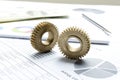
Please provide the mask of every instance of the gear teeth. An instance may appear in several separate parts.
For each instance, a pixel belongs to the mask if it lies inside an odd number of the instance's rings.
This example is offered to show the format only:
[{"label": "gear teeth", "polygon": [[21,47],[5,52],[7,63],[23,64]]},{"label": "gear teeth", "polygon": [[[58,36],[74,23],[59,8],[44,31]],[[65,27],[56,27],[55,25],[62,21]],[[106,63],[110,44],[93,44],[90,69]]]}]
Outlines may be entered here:
[{"label": "gear teeth", "polygon": [[[34,48],[38,51],[41,52],[47,52],[51,50],[54,46],[56,43],[58,39],[58,31],[56,27],[56,26],[51,23],[47,22],[42,22],[38,24],[33,30],[31,36],[31,40],[30,40],[33,47]],[[48,44],[46,44],[42,43],[42,39],[41,41],[42,36],[45,32],[49,32],[52,34],[50,35],[49,35],[46,41],[46,43],[50,43]]]},{"label": "gear teeth", "polygon": [[[61,52],[65,57],[69,59],[76,60],[80,59],[86,55],[90,48],[90,40],[86,32],[81,29],[77,28],[74,26],[69,28],[68,28],[61,33],[59,38],[58,41],[58,46]],[[71,51],[68,46],[70,45],[65,45],[69,43],[65,43],[69,41],[67,41],[70,37],[68,36],[73,36],[79,39],[80,39],[81,43],[82,43],[80,48],[79,49],[75,51]]]}]

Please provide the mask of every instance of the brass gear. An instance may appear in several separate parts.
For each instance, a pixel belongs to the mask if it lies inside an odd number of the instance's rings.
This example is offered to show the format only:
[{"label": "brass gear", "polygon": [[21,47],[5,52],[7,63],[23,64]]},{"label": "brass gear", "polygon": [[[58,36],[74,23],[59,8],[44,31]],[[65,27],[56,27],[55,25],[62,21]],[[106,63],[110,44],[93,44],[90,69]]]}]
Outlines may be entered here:
[{"label": "brass gear", "polygon": [[[34,48],[38,51],[41,52],[48,52],[53,48],[56,43],[58,39],[58,33],[57,29],[54,24],[53,24],[49,22],[42,22],[40,23],[33,29],[31,37],[31,40],[30,40],[33,47]],[[48,37],[44,43],[42,41],[43,34],[45,33],[48,32]]]},{"label": "brass gear", "polygon": [[[61,51],[65,56],[66,57],[70,59],[76,59],[74,60],[79,59],[86,55],[90,48],[90,40],[87,34],[82,30],[78,28],[73,27],[69,27],[71,28],[67,28],[66,31],[65,29],[63,33],[62,31],[62,33],[59,37],[58,41],[58,45]],[[76,48],[71,47],[68,43],[69,38],[70,38],[73,37],[77,38],[80,42],[81,46],[80,44],[80,47]]]}]

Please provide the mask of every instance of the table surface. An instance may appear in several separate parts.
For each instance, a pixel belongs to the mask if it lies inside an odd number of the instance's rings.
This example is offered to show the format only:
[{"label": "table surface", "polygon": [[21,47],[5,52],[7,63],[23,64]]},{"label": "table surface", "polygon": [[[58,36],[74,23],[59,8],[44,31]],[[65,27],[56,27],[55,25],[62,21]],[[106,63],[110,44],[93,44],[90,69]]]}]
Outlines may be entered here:
[{"label": "table surface", "polygon": [[[75,4],[88,4],[101,5],[120,5],[120,0],[14,0],[15,1],[31,1],[44,2],[49,2],[62,3],[69,3],[72,4],[70,3]],[[7,0],[9,1],[11,0]],[[12,0],[12,1],[13,1],[13,0]]]}]

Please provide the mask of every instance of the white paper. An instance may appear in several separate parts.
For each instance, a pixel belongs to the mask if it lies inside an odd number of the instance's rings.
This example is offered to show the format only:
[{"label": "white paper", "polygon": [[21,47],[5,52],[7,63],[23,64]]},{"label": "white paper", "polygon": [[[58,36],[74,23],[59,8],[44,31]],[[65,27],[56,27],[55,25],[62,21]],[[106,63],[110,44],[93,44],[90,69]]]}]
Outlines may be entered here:
[{"label": "white paper", "polygon": [[[30,2],[20,1],[16,2],[18,1],[0,1],[0,6],[1,4],[0,11],[0,23],[9,22],[14,21],[12,22],[17,21],[21,21],[35,19],[39,19],[53,17],[61,17],[59,16],[64,17],[66,16],[66,12],[59,8],[60,9],[55,9],[52,3],[51,4],[45,3]],[[48,6],[50,7],[47,7]]]},{"label": "white paper", "polygon": [[[118,79],[120,78],[119,74],[120,76],[119,70],[120,72],[119,59],[119,52],[115,54],[112,51],[110,46],[106,46],[92,45],[91,46],[90,50],[86,56],[82,59],[82,63],[79,61],[72,60],[65,58],[56,45],[51,52],[45,53],[40,53],[33,48],[28,40],[10,39],[4,39],[0,38],[0,46],[3,46],[1,47],[0,48],[1,52],[0,53],[0,68],[1,76],[0,78],[3,80],[17,79],[24,80],[22,79],[31,80],[109,80]],[[113,59],[114,57],[114,61]]]},{"label": "white paper", "polygon": [[[30,39],[31,33],[33,28],[39,23],[45,21],[51,22],[51,23],[55,24],[58,29],[59,33],[60,33],[64,30],[69,27],[73,27],[74,26],[83,29],[88,35],[90,37],[91,43],[96,43],[109,44],[110,40],[110,36],[104,35],[106,34],[94,25],[89,22],[82,17],[83,12],[84,13],[86,14],[90,13],[94,16],[92,17],[97,17],[95,18],[93,18],[93,20],[98,21],[97,18],[99,19],[98,16],[106,17],[107,14],[109,14],[109,7],[113,8],[115,7],[109,6],[101,6],[85,5],[81,5],[67,4],[63,4],[47,3],[43,3],[29,2],[25,2],[19,1],[21,2],[11,1],[1,1],[1,3],[0,3],[2,7],[0,9],[2,17],[6,20],[8,19],[10,22],[10,19],[14,18],[20,19],[23,18],[34,18],[40,16],[45,16],[43,17],[52,16],[68,16],[68,18],[60,19],[43,19],[31,21],[14,22],[12,23],[4,23],[0,24],[0,37],[14,38],[25,39]],[[109,22],[105,21],[107,22],[97,23],[104,26],[102,27],[108,28],[109,25]],[[30,11],[32,11],[33,15],[32,16],[27,13]],[[42,14],[41,11],[47,13],[46,15]],[[109,15],[106,19],[110,20],[109,19],[110,16]],[[14,6],[10,6],[13,4],[15,4]],[[10,9],[7,9],[8,6],[9,6]],[[1,18],[1,21],[5,21]],[[13,16],[9,16],[12,14]],[[110,30],[111,32],[111,28],[110,26]],[[7,8],[6,5],[8,5]],[[15,16],[16,14],[16,17],[13,17]],[[106,24],[106,25],[102,25],[104,24]],[[30,6],[33,5],[35,6]],[[14,20],[16,19],[12,19]],[[106,26],[107,24],[108,26]],[[47,7],[48,6],[50,7]],[[10,11],[11,10],[13,11]]]},{"label": "white paper", "polygon": [[[117,18],[119,12],[120,11],[117,11],[120,7],[106,6],[76,5],[69,5],[63,4],[61,7],[61,4],[46,4],[49,6],[53,5],[54,9],[58,7],[65,10],[70,13],[69,15],[69,19],[48,19],[32,21],[18,22],[10,23],[0,24],[0,36],[3,37],[8,37],[27,38],[29,39],[33,28],[39,23],[44,21],[48,21],[56,25],[60,33],[65,29],[69,27],[75,26],[81,28],[87,32],[91,40],[96,40],[109,41],[109,37],[105,35],[102,31],[84,19],[81,15],[83,13],[88,13],[87,15],[94,20],[108,29],[109,28],[113,35],[112,34],[112,39],[110,36],[111,41],[112,41],[109,46],[95,45],[91,45],[90,50],[86,56],[81,60],[83,61],[78,61],[70,60],[64,57],[57,46],[54,47],[51,52],[43,54],[40,53],[33,48],[29,40],[0,38],[0,80],[119,80],[120,78],[120,63],[119,52],[120,54],[119,47],[119,41],[118,36],[119,30],[117,26],[119,25],[119,18]],[[105,11],[107,17],[104,19],[109,20],[111,23],[109,24],[113,26],[111,27],[110,28],[108,23],[103,21],[100,22],[98,14],[94,13],[95,10],[92,13],[90,9],[95,9],[100,10]],[[79,9],[78,8],[82,10],[86,8],[87,8],[88,12],[84,11],[76,12],[72,10],[77,9]],[[6,2],[2,2],[1,6],[5,6]],[[14,1],[11,5],[13,4],[17,6],[18,5],[19,6],[20,4],[15,4]],[[113,16],[116,12],[117,16]],[[99,15],[104,16],[104,14],[99,14]],[[45,5],[44,6],[44,8],[48,8]],[[118,24],[114,24],[116,23],[116,18]],[[38,7],[39,3],[36,3]],[[112,20],[110,16],[111,14],[112,18]],[[98,18],[93,17],[95,16],[98,17]],[[110,11],[110,10],[114,10],[115,11]],[[29,7],[31,3],[29,3]],[[109,12],[113,12],[112,14]],[[42,7],[42,2],[41,5]],[[92,15],[95,14],[97,15]]]},{"label": "white paper", "polygon": [[97,42],[98,40],[98,43],[101,42],[109,44],[110,39],[109,41],[110,36],[108,36],[102,31],[98,28],[93,25],[84,19],[83,19],[81,15],[80,19],[71,19],[73,18],[67,19],[52,19],[38,20],[32,21],[20,22],[10,23],[0,24],[1,29],[0,30],[0,37],[16,38],[30,39],[32,32],[33,28],[41,22],[47,21],[45,22],[50,22],[56,26],[59,32],[60,35],[61,33],[62,32],[66,29],[70,27],[74,27],[79,28],[86,32],[90,38],[91,42],[95,42],[95,41]]}]

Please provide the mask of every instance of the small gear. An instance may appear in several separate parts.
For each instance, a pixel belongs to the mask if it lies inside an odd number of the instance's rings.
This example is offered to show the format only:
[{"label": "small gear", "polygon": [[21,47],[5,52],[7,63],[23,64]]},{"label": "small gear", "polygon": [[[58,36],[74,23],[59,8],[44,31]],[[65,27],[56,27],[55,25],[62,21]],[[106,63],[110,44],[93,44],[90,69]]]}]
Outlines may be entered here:
[{"label": "small gear", "polygon": [[[71,27],[69,28],[65,30],[64,29],[64,33],[63,31],[62,33],[59,37],[58,41],[58,45],[61,51],[65,56],[66,57],[70,59],[75,59],[76,60],[81,58],[86,55],[90,48],[90,40],[87,34],[82,30],[78,28],[74,27]],[[75,48],[69,45],[68,40],[73,37],[79,40],[80,44],[80,47]]]},{"label": "small gear", "polygon": [[[58,39],[58,33],[57,29],[54,24],[53,24],[49,22],[42,22],[40,23],[33,29],[31,37],[31,40],[30,40],[33,47],[34,48],[38,51],[41,52],[47,52],[51,50],[54,46],[56,43]],[[45,33],[48,32],[48,37],[43,44],[42,40],[43,34]]]}]

